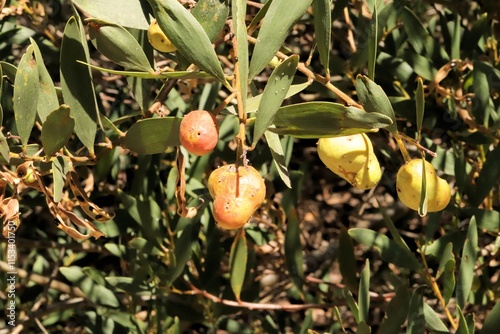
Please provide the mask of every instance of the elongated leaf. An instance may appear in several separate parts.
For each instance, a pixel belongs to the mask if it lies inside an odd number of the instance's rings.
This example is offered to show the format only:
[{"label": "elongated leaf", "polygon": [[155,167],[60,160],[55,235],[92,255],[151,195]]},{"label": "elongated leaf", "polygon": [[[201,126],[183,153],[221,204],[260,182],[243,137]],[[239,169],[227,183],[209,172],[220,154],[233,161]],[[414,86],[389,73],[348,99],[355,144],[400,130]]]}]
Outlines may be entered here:
[{"label": "elongated leaf", "polygon": [[347,107],[341,104],[329,102],[323,102],[307,102],[281,107],[277,112],[273,121],[273,125],[267,130],[280,134],[286,134],[300,138],[314,138],[340,136],[368,132],[390,125],[392,121],[385,115],[378,113],[367,113],[360,109],[353,107]]},{"label": "elongated leaf", "polygon": [[461,261],[458,273],[456,289],[456,295],[457,305],[463,308],[468,299],[471,289],[474,276],[475,266],[477,257],[478,237],[477,226],[475,217],[472,217],[470,221],[465,242],[463,248]]},{"label": "elongated leaf", "polygon": [[261,137],[272,123],[275,115],[278,109],[281,105],[290,87],[295,74],[299,59],[298,56],[292,56],[275,68],[269,79],[267,84],[264,89],[257,113],[254,129],[254,134],[252,146],[254,147]]},{"label": "elongated leaf", "polygon": [[246,15],[246,0],[234,0],[231,5],[232,9],[233,24],[233,28],[237,42],[236,50],[238,57],[237,63],[240,75],[235,78],[239,83],[239,94],[241,94],[242,107],[245,112],[247,112],[248,81],[248,72],[249,56],[247,38],[247,30],[245,21]]},{"label": "elongated leaf", "polygon": [[393,133],[397,133],[395,113],[387,96],[380,86],[366,76],[358,75],[356,79],[356,91],[365,110],[369,113],[380,113],[389,117],[392,121],[391,125],[387,126],[387,130]]},{"label": "elongated leaf", "polygon": [[293,25],[306,11],[311,4],[313,0],[273,0],[265,16],[261,27],[258,36],[252,55],[249,72],[249,78],[251,79],[265,68],[281,47]]},{"label": "elongated leaf", "polygon": [[75,285],[79,287],[91,301],[97,304],[102,305],[113,307],[118,307],[120,304],[117,298],[113,292],[104,286],[100,285],[96,283],[82,271],[82,268],[75,266],[71,266],[69,267],[63,267],[59,268],[59,270],[63,276]]},{"label": "elongated leaf", "polygon": [[331,5],[331,0],[313,0],[314,26],[315,36],[315,40],[317,48],[319,52],[320,58],[321,63],[325,68],[326,75],[329,76],[330,72],[329,67],[329,61],[331,42],[332,16]]},{"label": "elongated leaf", "polygon": [[370,285],[370,264],[369,259],[366,259],[364,267],[360,275],[360,279],[358,296],[359,314],[359,322],[365,322],[368,320],[368,316],[370,305],[370,295],[369,291]]},{"label": "elongated leaf", "polygon": [[[211,42],[214,42],[224,26],[229,13],[229,9],[226,0],[199,0],[196,4],[196,6],[192,9],[191,13],[198,21],[205,31]],[[235,21],[235,17],[233,12],[233,25]],[[236,2],[233,2],[232,5],[234,7]],[[245,44],[247,44],[246,39],[245,40]]]},{"label": "elongated leaf", "polygon": [[410,296],[408,292],[408,287],[402,284],[396,289],[396,294],[391,300],[387,306],[385,313],[385,316],[380,326],[379,331],[381,333],[401,333],[402,331],[401,327],[405,322],[407,318],[410,302]]},{"label": "elongated leaf", "polygon": [[437,273],[436,274],[436,278],[442,276],[443,284],[443,297],[446,303],[448,303],[454,291],[455,287],[455,257],[453,253],[453,245],[450,241],[442,254]]},{"label": "elongated leaf", "polygon": [[80,61],[88,62],[87,52],[83,44],[87,42],[82,37],[79,23],[75,17],[71,17],[68,21],[65,28],[61,48],[61,86],[65,104],[69,105],[71,109],[71,115],[75,120],[75,133],[91,154],[94,154],[94,144],[97,127],[96,123],[97,117],[97,110],[96,99],[90,69],[83,65],[76,63]]},{"label": "elongated leaf", "polygon": [[172,117],[163,117],[161,118],[153,118],[141,120],[132,125],[127,132],[122,143],[123,147],[127,148],[139,154],[154,154],[164,152],[168,147],[180,145],[179,134],[179,128],[182,118]]},{"label": "elongated leaf", "polygon": [[416,110],[416,118],[417,122],[416,124],[418,133],[420,134],[422,127],[423,120],[424,116],[425,102],[425,98],[424,91],[423,82],[421,78],[418,78],[417,83],[418,81],[417,87],[416,94],[415,92]]},{"label": "elongated leaf", "polygon": [[358,324],[360,323],[360,312],[359,307],[354,298],[351,292],[346,288],[345,287],[342,291],[342,296],[343,296],[345,300],[347,305],[352,313],[355,319]]},{"label": "elongated leaf", "polygon": [[465,317],[461,308],[457,304],[458,323],[459,321],[458,327],[458,331],[457,329],[456,334],[470,334],[469,332],[469,328],[466,321]]},{"label": "elongated leaf", "polygon": [[98,51],[115,63],[123,67],[127,70],[135,70],[147,72],[153,72],[149,61],[141,46],[129,31],[121,26],[112,24],[98,19],[88,19],[89,33],[90,39],[92,43]]},{"label": "elongated leaf", "polygon": [[51,112],[46,119],[46,120],[42,127],[41,138],[42,143],[46,156],[50,156],[54,154],[64,147],[72,135],[75,124],[75,120],[70,115],[70,108],[66,105],[61,105],[59,108]]},{"label": "elongated leaf", "polygon": [[66,176],[69,171],[69,165],[67,160],[63,156],[59,156],[52,161],[52,177],[54,181],[53,192],[54,198],[54,202],[60,202],[62,198],[64,185],[66,182]]},{"label": "elongated leaf", "polygon": [[285,250],[285,262],[291,278],[296,287],[301,291],[304,277],[302,246],[300,240],[300,223],[296,214],[295,209],[292,209],[288,217],[287,223],[287,227],[285,235],[285,242],[284,246]]},{"label": "elongated leaf", "polygon": [[405,6],[402,10],[398,11],[399,17],[404,23],[403,27],[406,33],[409,42],[415,50],[417,54],[425,55],[425,47],[427,42],[431,37],[425,27],[417,16],[412,10]]},{"label": "elongated leaf", "polygon": [[356,260],[354,252],[354,246],[352,240],[349,235],[347,229],[342,228],[340,232],[339,239],[339,255],[338,259],[339,263],[340,271],[342,275],[344,284],[353,292],[358,291],[359,287],[357,279],[356,270]]},{"label": "elongated leaf", "polygon": [[148,16],[151,11],[149,7],[142,0],[120,0],[119,2],[106,0],[72,0],[73,3],[79,8],[91,16],[126,27],[147,30],[149,26]]},{"label": "elongated leaf", "polygon": [[475,208],[464,208],[459,211],[462,216],[469,217],[475,216],[478,228],[493,232],[494,233],[498,233],[500,230],[500,213],[499,211],[483,209]]},{"label": "elongated leaf", "polygon": [[394,264],[400,267],[403,267],[411,269],[415,271],[419,271],[421,267],[418,261],[412,253],[408,253],[405,249],[398,246],[395,242],[384,235],[375,231],[361,228],[353,228],[348,231],[350,236],[357,241],[369,247],[377,249],[380,255],[383,260]]},{"label": "elongated leaf", "polygon": [[387,213],[386,208],[377,200],[377,202],[379,206],[379,209],[382,214],[384,221],[384,222],[388,229],[392,237],[396,244],[398,244],[402,249],[406,249],[408,251],[406,252],[411,252],[409,247],[400,234],[395,226],[393,222]]},{"label": "elongated leaf", "polygon": [[481,334],[495,334],[498,332],[498,328],[500,328],[500,300],[498,300],[495,305],[490,311],[487,315],[485,320],[484,321],[483,326],[481,330]]},{"label": "elongated leaf", "polygon": [[132,77],[148,79],[202,79],[211,78],[212,76],[205,72],[180,71],[168,72],[147,72],[127,71],[115,70],[101,67],[89,64],[85,62],[78,62],[96,70],[108,73]]},{"label": "elongated leaf", "polygon": [[498,161],[500,161],[500,145],[497,145],[492,151],[488,153],[487,158],[480,172],[476,182],[475,191],[472,196],[471,201],[471,206],[478,206],[484,199],[489,193],[494,186],[500,179],[500,168],[498,168]]},{"label": "elongated leaf", "polygon": [[52,79],[45,65],[39,48],[36,42],[30,37],[30,41],[33,48],[39,75],[39,93],[37,103],[37,112],[40,119],[42,123],[44,122],[49,113],[58,108],[59,102],[56,90]]},{"label": "elongated leaf", "polygon": [[[6,163],[9,163],[10,161],[10,149],[6,138],[2,132],[0,130],[0,152],[1,158],[2,156]],[[1,107],[0,110],[1,112]]]},{"label": "elongated leaf", "polygon": [[0,61],[0,65],[2,68],[2,72],[11,83],[14,83],[16,74],[17,72],[17,68],[15,65],[2,61]]},{"label": "elongated leaf", "polygon": [[170,267],[166,278],[169,283],[173,283],[182,273],[187,262],[191,258],[192,248],[192,224],[188,224],[182,231],[180,236],[176,240],[175,242],[174,259],[171,259],[172,266]]},{"label": "elongated leaf", "polygon": [[419,334],[424,333],[426,324],[424,312],[424,304],[423,295],[425,288],[423,285],[415,289],[411,297],[408,312],[408,317],[407,334]]},{"label": "elongated leaf", "polygon": [[427,213],[428,202],[427,193],[427,175],[426,170],[425,159],[422,159],[422,169],[421,173],[422,177],[421,186],[422,191],[421,192],[418,210],[418,214],[422,217],[426,215]]},{"label": "elongated leaf", "polygon": [[450,333],[448,328],[443,322],[440,318],[439,316],[433,308],[426,303],[423,304],[424,308],[423,308],[425,320],[428,328],[434,331],[446,333]]},{"label": "elongated leaf", "polygon": [[39,78],[38,67],[35,60],[33,47],[29,46],[21,59],[15,76],[13,96],[13,105],[16,124],[19,135],[24,147],[27,145],[36,117],[37,103],[39,92]]},{"label": "elongated leaf", "polygon": [[266,142],[271,152],[273,159],[273,161],[280,176],[282,180],[288,188],[291,188],[291,183],[285,158],[282,145],[280,139],[278,135],[270,131],[266,131],[265,134]]},{"label": "elongated leaf", "polygon": [[[256,112],[258,109],[261,100],[263,95],[261,94],[258,95],[247,99],[246,107],[246,111],[247,113]],[[297,94],[302,91],[310,85],[310,82],[306,81],[306,82],[299,84],[291,85],[285,97],[286,98],[290,97]],[[226,109],[229,113],[236,115],[237,115],[237,113],[234,106],[231,106]]]},{"label": "elongated leaf", "polygon": [[187,9],[182,6],[177,0],[148,0],[152,7],[159,26],[172,43],[185,58],[190,62],[196,65],[201,69],[212,75],[225,85],[229,85],[226,80],[222,68],[209,38],[203,28],[200,24]]},{"label": "elongated leaf", "polygon": [[237,300],[239,301],[242,288],[244,282],[247,264],[248,255],[248,251],[246,238],[244,233],[238,233],[236,237],[233,242],[230,253],[230,278],[231,286]]},{"label": "elongated leaf", "polygon": [[377,3],[374,3],[373,11],[369,26],[368,47],[368,76],[371,80],[375,80],[375,66],[377,58],[378,36],[378,16],[379,16],[377,7]]}]

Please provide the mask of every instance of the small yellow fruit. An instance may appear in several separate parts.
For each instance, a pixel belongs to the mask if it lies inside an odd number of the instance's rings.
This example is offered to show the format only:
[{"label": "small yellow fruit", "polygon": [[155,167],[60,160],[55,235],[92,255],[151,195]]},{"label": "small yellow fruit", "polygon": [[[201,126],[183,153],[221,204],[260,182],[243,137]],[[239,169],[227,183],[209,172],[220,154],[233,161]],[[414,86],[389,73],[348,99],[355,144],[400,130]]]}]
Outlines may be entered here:
[{"label": "small yellow fruit", "polygon": [[[398,196],[402,203],[413,210],[418,211],[422,189],[422,159],[417,158],[408,162],[399,169],[396,180],[396,185]],[[451,196],[451,190],[449,184],[443,179],[438,176],[433,166],[427,161],[425,161],[425,167],[427,198],[427,212],[435,212],[443,210],[449,203]]]},{"label": "small yellow fruit", "polygon": [[318,141],[318,154],[322,162],[333,172],[346,180],[356,188],[365,189],[372,188],[377,185],[381,178],[382,174],[378,160],[374,153],[372,144],[366,133],[352,135],[328,138],[320,138]]},{"label": "small yellow fruit", "polygon": [[148,32],[148,40],[151,45],[157,50],[163,52],[172,52],[176,50],[176,48],[168,38],[163,32],[157,23],[156,19],[153,19],[149,27]]}]

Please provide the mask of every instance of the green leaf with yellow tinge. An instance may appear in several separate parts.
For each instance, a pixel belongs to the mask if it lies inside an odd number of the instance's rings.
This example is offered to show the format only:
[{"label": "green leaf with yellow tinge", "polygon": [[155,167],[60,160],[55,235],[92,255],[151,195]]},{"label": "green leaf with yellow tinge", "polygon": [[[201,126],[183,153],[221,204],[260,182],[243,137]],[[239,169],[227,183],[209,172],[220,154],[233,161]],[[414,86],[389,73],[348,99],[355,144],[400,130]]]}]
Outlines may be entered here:
[{"label": "green leaf with yellow tinge", "polygon": [[16,125],[23,146],[27,145],[32,130],[35,122],[38,99],[39,91],[39,73],[34,56],[34,51],[33,46],[30,45],[21,59],[15,76],[13,96],[13,106]]},{"label": "green leaf with yellow tinge", "polygon": [[[196,6],[192,9],[191,13],[198,21],[205,31],[211,42],[214,42],[225,25],[229,12],[229,8],[226,0],[198,0]],[[232,1],[232,6],[235,6],[236,1]],[[243,44],[247,45],[246,40]],[[233,15],[233,23],[235,18]]]}]

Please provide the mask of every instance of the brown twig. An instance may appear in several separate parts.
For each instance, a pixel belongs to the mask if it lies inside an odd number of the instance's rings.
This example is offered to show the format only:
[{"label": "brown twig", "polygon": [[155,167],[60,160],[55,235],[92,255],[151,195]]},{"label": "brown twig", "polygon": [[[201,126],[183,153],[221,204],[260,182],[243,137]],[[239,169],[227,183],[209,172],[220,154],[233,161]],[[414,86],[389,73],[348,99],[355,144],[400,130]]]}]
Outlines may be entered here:
[{"label": "brown twig", "polygon": [[284,311],[293,312],[311,309],[327,309],[332,308],[336,306],[335,304],[265,304],[249,302],[241,301],[239,302],[220,298],[204,290],[201,290],[194,286],[193,284],[189,283],[192,290],[184,293],[195,295],[199,295],[216,303],[221,304],[228,306],[234,307],[245,308],[251,310],[279,310]]}]

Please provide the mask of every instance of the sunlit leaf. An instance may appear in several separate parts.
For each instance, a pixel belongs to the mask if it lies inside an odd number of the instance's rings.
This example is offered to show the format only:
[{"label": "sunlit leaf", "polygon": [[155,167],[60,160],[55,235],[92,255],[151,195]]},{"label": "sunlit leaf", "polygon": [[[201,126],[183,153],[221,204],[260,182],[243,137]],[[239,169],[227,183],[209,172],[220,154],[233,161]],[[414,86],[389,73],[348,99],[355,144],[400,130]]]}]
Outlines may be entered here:
[{"label": "sunlit leaf", "polygon": [[6,138],[2,132],[0,130],[0,153],[1,157],[5,160],[6,164],[10,162],[10,149]]},{"label": "sunlit leaf", "polygon": [[180,145],[179,134],[179,128],[182,118],[172,117],[164,117],[160,118],[151,118],[138,121],[130,127],[125,136],[122,143],[123,147],[127,148],[137,153],[144,154],[154,154],[164,152],[168,147]]},{"label": "sunlit leaf", "polygon": [[381,258],[385,261],[392,263],[398,266],[411,269],[415,271],[419,271],[421,267],[420,264],[413,254],[397,245],[395,242],[384,235],[375,231],[361,228],[353,228],[349,230],[349,234],[352,238],[366,246],[374,248],[380,253]]},{"label": "sunlit leaf", "polygon": [[465,316],[460,306],[457,305],[458,323],[458,330],[457,328],[456,334],[470,334],[469,332],[469,328],[467,324]]},{"label": "sunlit leaf", "polygon": [[262,23],[252,55],[249,71],[249,78],[251,79],[266,67],[271,60],[282,45],[296,21],[303,15],[311,4],[313,0],[273,0],[269,7]]},{"label": "sunlit leaf", "polygon": [[351,292],[346,288],[345,287],[342,291],[342,295],[345,300],[347,305],[352,313],[354,317],[354,318],[359,325],[360,321],[360,312],[359,307],[354,298]]},{"label": "sunlit leaf", "polygon": [[41,138],[43,148],[46,156],[51,156],[57,152],[63,147],[65,146],[73,133],[75,121],[70,115],[70,108],[66,105],[61,105],[59,108],[51,112],[47,117],[42,127]]},{"label": "sunlit leaf", "polygon": [[229,261],[230,267],[230,277],[231,287],[234,293],[237,300],[240,300],[240,296],[245,278],[246,268],[247,267],[248,251],[246,238],[244,233],[238,233],[233,242],[231,248]]},{"label": "sunlit leaf", "polygon": [[347,107],[341,104],[330,102],[323,102],[307,102],[281,107],[277,112],[273,121],[273,125],[267,130],[283,135],[287,134],[299,138],[315,138],[341,136],[373,131],[377,129],[385,127],[391,124],[391,120],[385,115],[378,113],[367,113],[360,109],[353,107]]},{"label": "sunlit leaf", "polygon": [[17,128],[22,144],[26,146],[33,128],[36,116],[37,103],[39,92],[39,76],[38,67],[35,60],[33,46],[30,45],[21,59],[17,70],[14,83],[13,102],[14,114]]},{"label": "sunlit leaf", "polygon": [[190,62],[196,65],[201,69],[212,75],[222,83],[228,85],[223,71],[210,40],[203,28],[193,15],[176,0],[148,0],[152,7],[159,26],[172,43],[185,58]]},{"label": "sunlit leaf", "polygon": [[427,182],[426,163],[425,165],[426,161],[425,159],[421,159],[422,163],[422,169],[421,173],[422,177],[421,186],[421,191],[419,205],[418,210],[418,214],[422,217],[424,217],[427,213],[428,202],[427,191]]},{"label": "sunlit leaf", "polygon": [[71,0],[75,5],[83,11],[91,16],[126,27],[147,30],[149,26],[148,17],[151,11],[150,7],[140,0],[122,0],[118,3],[114,1],[104,0]]},{"label": "sunlit leaf", "polygon": [[138,42],[128,30],[121,26],[112,24],[98,19],[87,19],[89,35],[92,43],[98,51],[112,61],[128,70],[134,70],[148,72],[153,72],[149,61],[141,46]]},{"label": "sunlit leaf", "polygon": [[387,130],[393,133],[397,133],[395,113],[387,96],[381,87],[367,77],[366,76],[358,75],[356,79],[356,91],[359,97],[359,99],[365,110],[369,113],[380,113],[385,115],[392,120],[392,124],[387,126]]},{"label": "sunlit leaf", "polygon": [[415,93],[416,109],[416,116],[417,122],[416,124],[418,133],[420,133],[422,129],[422,125],[424,116],[425,100],[423,82],[421,78],[418,78],[417,83],[417,89]]},{"label": "sunlit leaf", "polygon": [[272,73],[263,91],[256,118],[254,129],[254,133],[252,146],[254,147],[261,137],[272,123],[276,113],[281,105],[290,87],[296,71],[299,58],[296,56],[292,56],[279,65]]}]

